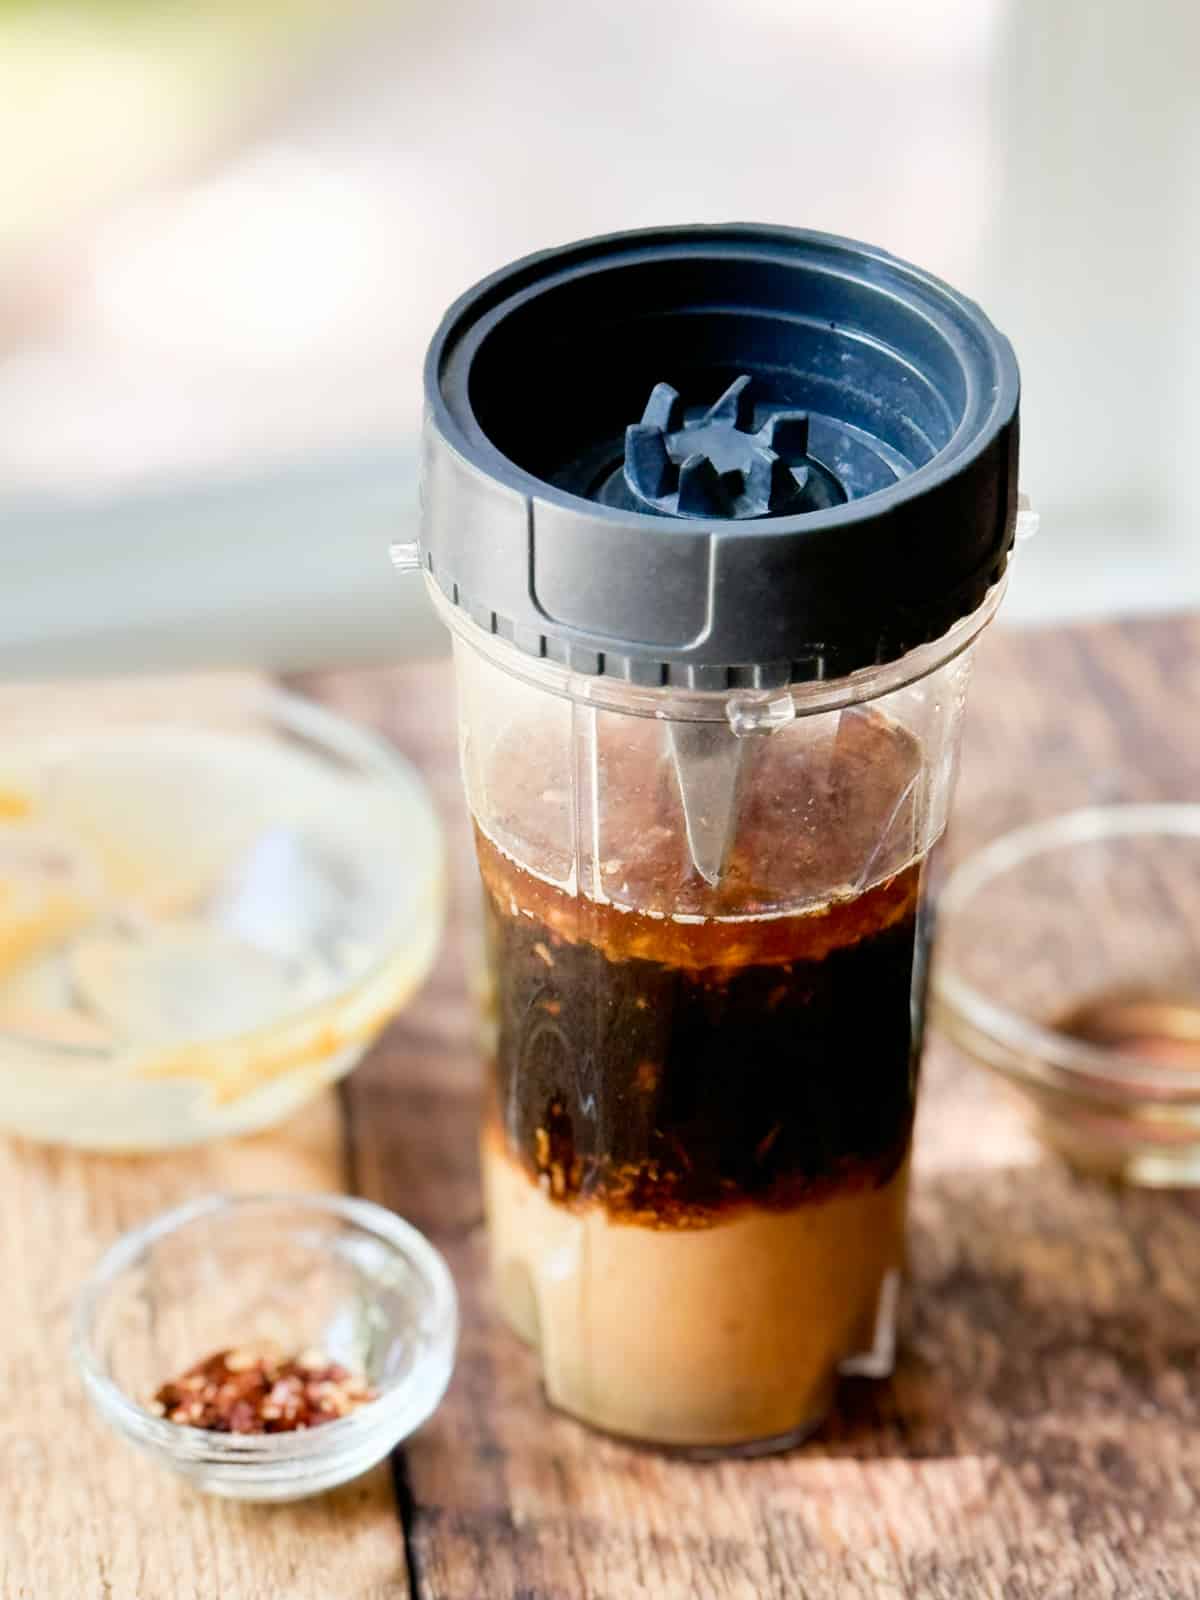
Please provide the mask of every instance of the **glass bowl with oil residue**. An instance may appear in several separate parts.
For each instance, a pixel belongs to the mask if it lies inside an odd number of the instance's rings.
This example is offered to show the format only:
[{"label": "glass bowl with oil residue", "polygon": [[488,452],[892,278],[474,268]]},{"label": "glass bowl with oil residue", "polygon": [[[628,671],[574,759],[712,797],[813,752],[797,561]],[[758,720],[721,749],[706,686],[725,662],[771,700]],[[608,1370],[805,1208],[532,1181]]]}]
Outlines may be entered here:
[{"label": "glass bowl with oil residue", "polygon": [[996,839],[953,870],[938,899],[932,1002],[934,1020],[967,1055],[1002,1075],[1022,1096],[1040,1137],[1080,1168],[1144,1185],[1200,1185],[1200,804],[1133,804],[1082,809],[1031,824]]},{"label": "glass bowl with oil residue", "polygon": [[56,689],[5,689],[6,743],[0,755],[0,1128],[38,1140],[116,1151],[144,1151],[248,1132],[279,1121],[356,1064],[366,1047],[421,983],[437,952],[444,906],[443,854],[438,821],[421,778],[383,741],[314,703],[247,677]]}]

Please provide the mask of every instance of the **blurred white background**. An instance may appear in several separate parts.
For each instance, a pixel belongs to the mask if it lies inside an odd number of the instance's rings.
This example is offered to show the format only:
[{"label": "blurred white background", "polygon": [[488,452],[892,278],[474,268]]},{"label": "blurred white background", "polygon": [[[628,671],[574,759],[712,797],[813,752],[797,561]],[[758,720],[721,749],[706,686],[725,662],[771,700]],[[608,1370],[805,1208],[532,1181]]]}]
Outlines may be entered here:
[{"label": "blurred white background", "polygon": [[445,304],[481,274],[533,248],[608,229],[660,222],[746,218],[813,226],[869,239],[935,270],[978,298],[1015,342],[1024,372],[1024,483],[1044,521],[1015,568],[1007,613],[1012,621],[1200,604],[1200,502],[1191,444],[1200,434],[1200,92],[1200,9],[1193,0],[909,0],[739,0],[737,6],[637,0],[214,0],[166,6],[147,0],[0,0],[0,131],[7,153],[0,206],[0,674],[258,661],[281,667],[413,653],[438,643],[419,593],[389,573],[386,545],[413,530],[421,353]]}]

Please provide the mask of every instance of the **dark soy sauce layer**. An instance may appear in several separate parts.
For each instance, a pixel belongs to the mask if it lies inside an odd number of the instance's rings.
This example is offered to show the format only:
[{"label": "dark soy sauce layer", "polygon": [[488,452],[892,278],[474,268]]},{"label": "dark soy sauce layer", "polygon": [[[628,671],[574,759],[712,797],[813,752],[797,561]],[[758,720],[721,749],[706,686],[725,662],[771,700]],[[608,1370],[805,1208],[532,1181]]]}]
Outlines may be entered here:
[{"label": "dark soy sauce layer", "polygon": [[489,850],[486,938],[497,1009],[491,1105],[510,1149],[557,1201],[595,1200],[635,1221],[673,1225],[701,1224],[721,1209],[747,1201],[782,1209],[817,1197],[835,1187],[882,1184],[896,1171],[909,1145],[919,1040],[914,1022],[914,975],[924,964],[917,959],[917,867],[845,905],[848,942],[806,957],[811,918],[776,919],[768,925],[792,958],[697,969],[635,957],[613,960],[591,940],[568,941],[546,920],[506,909],[510,894],[526,905],[556,891],[524,873]]},{"label": "dark soy sauce layer", "polygon": [[[797,915],[755,915],[766,897],[759,886],[763,862],[771,865],[772,899],[799,901],[821,880],[822,855],[849,873],[885,840],[910,803],[920,756],[913,738],[879,716],[859,713],[844,719],[836,758],[805,829],[748,806],[727,879],[716,891],[679,880],[678,831],[654,826],[662,802],[644,781],[642,826],[632,813],[613,835],[630,841],[615,875],[634,885],[632,910],[569,893],[521,868],[480,833],[476,841],[484,884],[494,1046],[489,1099],[493,1133],[553,1199],[565,1204],[601,1203],[616,1217],[650,1226],[703,1226],[736,1205],[790,1208],[840,1188],[882,1185],[903,1163],[911,1136],[925,964],[918,912],[922,864],[901,853],[891,877]],[[782,747],[778,781],[760,786],[766,795],[811,795],[815,787]],[[661,904],[690,905],[698,899],[691,921],[662,915]]]}]

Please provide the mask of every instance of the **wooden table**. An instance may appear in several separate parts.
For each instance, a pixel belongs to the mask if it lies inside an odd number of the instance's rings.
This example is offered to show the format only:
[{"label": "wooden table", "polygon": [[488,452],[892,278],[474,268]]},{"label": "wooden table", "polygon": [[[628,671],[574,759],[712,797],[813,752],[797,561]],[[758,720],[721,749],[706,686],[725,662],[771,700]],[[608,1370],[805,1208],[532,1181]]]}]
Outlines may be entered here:
[{"label": "wooden table", "polygon": [[[1075,1178],[1034,1144],[1002,1091],[935,1040],[928,1056],[913,1205],[912,1275],[899,1368],[890,1383],[848,1385],[840,1414],[819,1440],[783,1459],[694,1466],[604,1440],[545,1410],[532,1357],[495,1324],[485,1287],[474,1139],[477,1081],[459,939],[474,906],[473,874],[454,764],[448,667],[322,677],[304,687],[387,732],[426,771],[451,830],[456,876],[452,931],[432,981],[343,1089],[271,1135],[168,1158],[104,1160],[1,1141],[3,1335],[0,1341],[1,1600],[493,1600],[855,1600],[859,1596],[960,1600],[1177,1600],[1200,1595],[1200,1368],[1200,1193],[1127,1193]],[[154,1210],[211,1186],[352,1188],[394,1207],[431,1234],[448,1256],[461,1290],[464,1322],[458,1370],[440,1413],[387,1468],[320,1501],[250,1509],[200,1497],[113,1440],[88,1410],[66,1360],[67,1312],[77,1283],[103,1244]],[[1200,619],[1178,619],[1037,633],[995,631],[982,648],[952,839],[956,854],[1013,823],[1091,799],[1200,797]]]}]

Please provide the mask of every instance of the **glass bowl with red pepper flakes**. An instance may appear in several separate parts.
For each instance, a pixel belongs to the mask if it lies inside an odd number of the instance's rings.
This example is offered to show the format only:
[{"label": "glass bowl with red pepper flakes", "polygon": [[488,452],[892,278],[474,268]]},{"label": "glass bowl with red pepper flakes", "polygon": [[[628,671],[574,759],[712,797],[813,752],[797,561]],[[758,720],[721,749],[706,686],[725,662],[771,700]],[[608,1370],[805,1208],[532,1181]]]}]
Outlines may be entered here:
[{"label": "glass bowl with red pepper flakes", "polygon": [[207,1492],[243,1500],[276,1501],[306,1497],[345,1483],[375,1465],[434,1412],[450,1379],[457,1334],[457,1301],[449,1271],[439,1252],[411,1225],[371,1202],[337,1196],[215,1196],[194,1200],[126,1234],[108,1251],[80,1292],[75,1311],[74,1349],[85,1387],[101,1415],[118,1433]]}]

